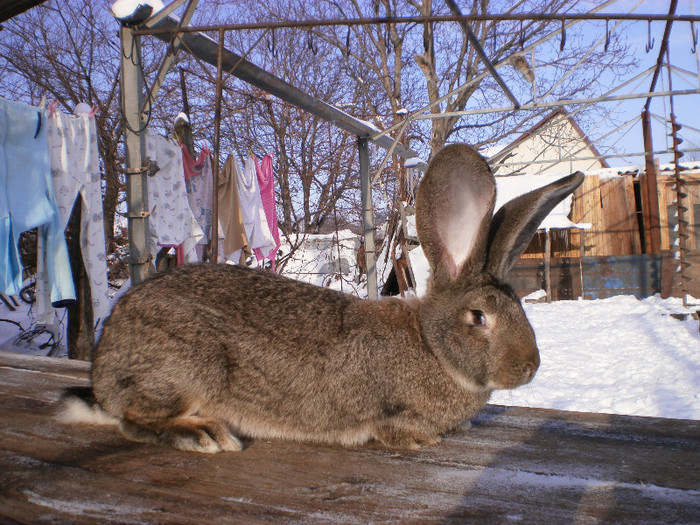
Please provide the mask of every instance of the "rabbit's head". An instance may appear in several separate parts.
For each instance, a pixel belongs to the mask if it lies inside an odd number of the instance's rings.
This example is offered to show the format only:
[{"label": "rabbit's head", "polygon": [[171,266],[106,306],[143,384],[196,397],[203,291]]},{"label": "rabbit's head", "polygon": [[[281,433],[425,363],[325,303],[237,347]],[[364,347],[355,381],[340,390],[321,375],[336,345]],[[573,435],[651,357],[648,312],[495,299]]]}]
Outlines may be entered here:
[{"label": "rabbit's head", "polygon": [[505,274],[525,249],[540,223],[558,203],[577,188],[583,180],[583,174],[578,172],[508,202],[494,216],[495,180],[487,163],[476,151],[466,145],[456,144],[446,147],[434,156],[420,185],[416,201],[416,215],[418,234],[432,273],[429,289],[420,307],[421,330],[425,341],[453,379],[466,389],[478,391],[517,387],[530,381],[539,366],[539,355],[534,333],[514,292],[504,281]]}]

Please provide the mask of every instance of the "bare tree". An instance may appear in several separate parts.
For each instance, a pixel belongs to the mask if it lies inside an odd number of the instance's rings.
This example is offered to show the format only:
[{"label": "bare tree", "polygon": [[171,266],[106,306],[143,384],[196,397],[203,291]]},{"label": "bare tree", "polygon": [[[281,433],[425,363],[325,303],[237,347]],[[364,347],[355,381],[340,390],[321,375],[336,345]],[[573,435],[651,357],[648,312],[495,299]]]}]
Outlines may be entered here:
[{"label": "bare tree", "polygon": [[63,109],[71,112],[80,101],[97,107],[98,146],[102,162],[104,187],[103,202],[105,225],[105,235],[108,245],[113,247],[114,233],[114,220],[122,190],[120,175],[123,160],[119,144],[121,136],[121,119],[118,106],[119,44],[114,21],[106,16],[102,7],[86,1],[61,3],[47,2],[3,24],[4,28],[0,35],[0,62],[3,73],[0,77],[0,86],[15,99],[37,104],[42,97],[52,98],[58,101]]}]

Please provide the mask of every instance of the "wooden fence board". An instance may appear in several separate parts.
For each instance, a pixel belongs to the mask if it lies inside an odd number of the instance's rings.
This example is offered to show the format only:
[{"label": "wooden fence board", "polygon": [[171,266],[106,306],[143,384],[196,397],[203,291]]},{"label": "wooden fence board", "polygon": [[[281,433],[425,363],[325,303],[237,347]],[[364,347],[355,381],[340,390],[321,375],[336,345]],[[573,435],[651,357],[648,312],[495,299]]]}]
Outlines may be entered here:
[{"label": "wooden fence board", "polygon": [[86,384],[88,364],[48,358],[26,357],[0,351],[0,517],[0,521],[43,523],[454,523],[691,523],[700,518],[700,422],[488,406],[473,422],[472,429],[448,435],[440,445],[416,451],[388,450],[372,445],[350,449],[277,441],[253,440],[242,452],[204,455],[127,441],[114,427],[61,425],[52,417],[58,397],[65,386]]}]

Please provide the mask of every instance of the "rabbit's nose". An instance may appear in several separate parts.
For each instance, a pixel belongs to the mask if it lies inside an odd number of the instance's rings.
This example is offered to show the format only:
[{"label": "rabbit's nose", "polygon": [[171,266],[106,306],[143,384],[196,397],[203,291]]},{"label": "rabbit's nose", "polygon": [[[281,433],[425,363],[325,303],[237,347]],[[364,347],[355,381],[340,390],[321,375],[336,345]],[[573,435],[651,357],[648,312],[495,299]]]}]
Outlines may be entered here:
[{"label": "rabbit's nose", "polygon": [[523,383],[529,383],[533,378],[535,374],[538,367],[534,364],[532,363],[528,363],[524,365]]},{"label": "rabbit's nose", "polygon": [[530,382],[534,376],[540,364],[539,352],[536,351],[531,357],[531,359],[524,364],[524,375],[523,379],[525,383]]}]

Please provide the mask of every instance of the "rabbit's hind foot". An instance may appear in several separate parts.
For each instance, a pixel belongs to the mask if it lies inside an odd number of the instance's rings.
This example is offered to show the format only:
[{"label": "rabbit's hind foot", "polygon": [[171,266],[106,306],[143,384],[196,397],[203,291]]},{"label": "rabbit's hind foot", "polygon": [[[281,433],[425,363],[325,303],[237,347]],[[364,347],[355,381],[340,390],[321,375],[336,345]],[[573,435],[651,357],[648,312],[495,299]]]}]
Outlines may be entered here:
[{"label": "rabbit's hind foot", "polygon": [[423,432],[418,432],[403,428],[398,425],[389,423],[384,425],[376,432],[375,439],[386,447],[416,450],[424,447],[428,447],[436,445],[442,441],[440,435],[429,435]]},{"label": "rabbit's hind foot", "polygon": [[227,424],[221,421],[197,416],[181,416],[169,418],[145,418],[131,419],[125,418],[121,420],[120,427],[125,436],[133,441],[155,444],[164,444],[180,450],[204,453],[216,453],[224,451],[241,451],[243,446],[240,440],[232,433]]}]

